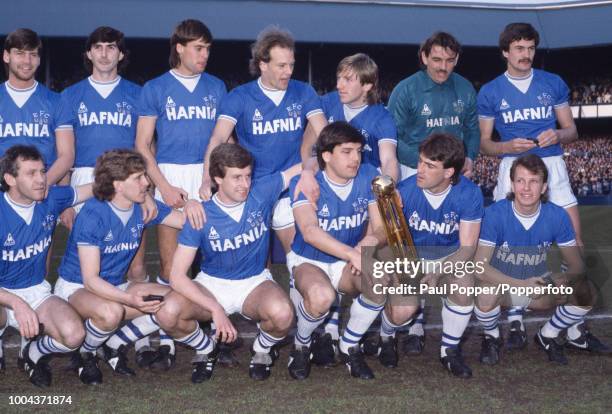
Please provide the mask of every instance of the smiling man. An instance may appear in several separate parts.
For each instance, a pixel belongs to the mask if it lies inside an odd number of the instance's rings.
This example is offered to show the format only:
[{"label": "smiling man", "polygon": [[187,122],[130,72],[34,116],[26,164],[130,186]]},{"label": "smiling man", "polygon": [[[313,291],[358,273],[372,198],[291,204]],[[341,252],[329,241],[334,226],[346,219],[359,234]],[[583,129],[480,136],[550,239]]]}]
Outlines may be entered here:
[{"label": "smiling man", "polygon": [[[541,158],[534,154],[528,154],[514,160],[510,169],[511,190],[506,199],[501,200],[487,208],[483,220],[476,260],[484,264],[484,272],[477,275],[479,284],[497,293],[499,284],[520,288],[539,289],[543,291],[524,295],[509,295],[493,294],[476,296],[475,313],[484,329],[480,360],[483,364],[493,365],[498,363],[500,358],[501,339],[498,321],[501,312],[500,305],[517,304],[533,310],[543,310],[556,308],[554,314],[535,336],[535,343],[546,352],[550,361],[563,365],[568,364],[560,337],[561,331],[566,330],[567,340],[565,345],[571,349],[604,354],[612,353],[612,349],[598,340],[584,325],[584,319],[595,301],[594,288],[585,275],[585,268],[568,214],[564,209],[548,201],[549,175],[545,164]],[[550,274],[547,265],[547,252],[554,243],[559,247],[561,255],[568,267],[565,273]],[[545,287],[570,287],[574,290],[566,294],[544,290]]]},{"label": "smiling man", "polygon": [[[35,147],[18,145],[9,148],[0,160],[0,213],[3,218],[0,222],[0,235],[2,242],[2,257],[0,261],[0,339],[7,326],[14,326],[28,342],[23,351],[24,368],[31,382],[38,387],[49,386],[51,382],[51,372],[47,361],[53,353],[68,353],[77,348],[83,340],[84,332],[80,319],[74,309],[62,299],[51,294],[51,286],[45,279],[47,273],[45,264],[58,216],[65,209],[78,202],[87,200],[92,195],[91,184],[74,189],[66,186],[48,187],[45,167],[42,155]],[[4,359],[1,353],[1,344],[0,340],[0,370],[4,369]]]},{"label": "smiling man", "polygon": [[32,30],[23,28],[15,30],[6,37],[4,45],[3,60],[8,79],[0,88],[0,156],[13,145],[34,145],[41,153],[47,169],[46,178],[49,185],[57,184],[66,174],[74,163],[74,138],[71,125],[61,117],[58,94],[49,90],[34,79],[41,62],[42,44],[37,34]]},{"label": "smiling man", "polygon": [[390,98],[388,108],[395,119],[398,130],[398,158],[402,166],[402,180],[415,174],[418,160],[418,145],[434,132],[445,132],[453,135],[465,143],[467,157],[462,172],[470,178],[472,171],[472,162],[479,152],[480,141],[476,111],[476,93],[470,82],[454,72],[461,52],[461,45],[450,33],[436,32],[421,45],[418,54],[419,63],[423,69],[400,82],[394,89]]},{"label": "smiling man", "polygon": [[[295,43],[291,34],[277,27],[272,26],[263,30],[251,48],[250,73],[258,78],[231,91],[221,107],[218,120],[206,153],[206,166],[210,156],[215,147],[228,140],[234,130],[240,144],[254,156],[253,177],[257,178],[282,171],[299,162],[305,163],[310,160],[312,147],[320,131],[327,123],[322,111],[319,98],[313,88],[306,83],[291,79],[295,64]],[[284,192],[275,207],[272,226],[287,253],[295,233],[293,220],[288,193]],[[208,168],[205,168],[202,188],[200,192],[202,198],[207,199],[211,197],[211,179],[208,175]],[[313,127],[314,133],[309,141],[303,140],[304,132],[307,123]]]}]

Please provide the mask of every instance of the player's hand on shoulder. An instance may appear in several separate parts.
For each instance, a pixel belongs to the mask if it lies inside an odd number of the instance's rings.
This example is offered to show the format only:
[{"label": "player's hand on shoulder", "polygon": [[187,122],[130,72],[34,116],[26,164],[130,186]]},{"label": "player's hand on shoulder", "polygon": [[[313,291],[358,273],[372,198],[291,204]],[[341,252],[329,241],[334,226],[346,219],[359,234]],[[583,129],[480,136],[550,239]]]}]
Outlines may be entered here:
[{"label": "player's hand on shoulder", "polygon": [[20,300],[14,305],[13,309],[16,321],[18,322],[20,334],[23,337],[28,338],[32,338],[39,334],[39,322],[38,317],[36,313],[27,303],[22,300]]},{"label": "player's hand on shoulder", "polygon": [[206,217],[204,209],[202,204],[196,200],[191,199],[187,201],[183,210],[186,218],[194,229],[199,230],[203,228],[206,221]]},{"label": "player's hand on shoulder", "polygon": [[537,138],[539,147],[545,147],[559,143],[560,139],[559,140],[558,132],[554,129],[547,129],[539,134]]},{"label": "player's hand on shoulder", "polygon": [[464,165],[461,172],[465,177],[471,179],[473,175],[473,162],[471,158],[467,157],[465,159]]},{"label": "player's hand on shoulder", "polygon": [[149,222],[157,217],[158,211],[157,203],[154,200],[149,194],[146,194],[145,201],[141,204],[143,220],[145,224]]},{"label": "player's hand on shoulder", "polygon": [[69,207],[60,214],[60,220],[62,224],[63,225],[70,231],[71,231],[76,217],[76,212],[73,207]]},{"label": "player's hand on shoulder", "polygon": [[178,187],[169,185],[164,188],[160,188],[160,190],[164,203],[171,207],[176,209],[184,207],[186,201],[188,197],[188,193],[184,190]]},{"label": "player's hand on shoulder", "polygon": [[221,342],[230,343],[235,341],[237,337],[237,332],[230,320],[225,313],[224,309],[219,306],[219,308],[212,311],[212,319],[215,325],[216,332],[216,336],[217,340]]},{"label": "player's hand on shoulder", "polygon": [[304,170],[301,174],[293,195],[293,200],[297,199],[300,193],[303,193],[307,200],[312,204],[315,209],[317,208],[317,203],[320,196],[320,188],[318,183],[315,177],[313,172],[308,170]]},{"label": "player's hand on shoulder", "polygon": [[202,183],[199,190],[199,194],[200,198],[204,201],[208,201],[212,196],[212,186],[211,188],[212,183],[210,178],[203,178]]}]

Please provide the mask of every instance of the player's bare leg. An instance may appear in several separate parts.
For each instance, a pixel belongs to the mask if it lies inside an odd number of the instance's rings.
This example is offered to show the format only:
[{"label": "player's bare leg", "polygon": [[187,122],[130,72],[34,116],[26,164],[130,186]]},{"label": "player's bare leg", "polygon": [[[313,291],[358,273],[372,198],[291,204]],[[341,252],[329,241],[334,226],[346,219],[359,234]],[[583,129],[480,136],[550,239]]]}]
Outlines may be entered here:
[{"label": "player's bare leg", "polygon": [[[176,292],[171,292],[166,298],[164,305],[156,314],[156,318],[160,326],[177,341],[194,348],[196,353],[192,361],[193,367],[191,379],[192,383],[199,383],[211,379],[217,359],[217,352],[215,348],[215,338],[205,335],[197,321],[208,321],[213,318],[209,311],[190,301]],[[207,296],[215,298],[204,286],[197,285],[198,289]]]},{"label": "player's bare leg", "polygon": [[[157,228],[159,253],[160,257],[160,275],[158,282],[168,285],[169,276],[173,258],[177,245],[178,230],[164,225],[159,225]],[[174,366],[176,352],[174,342],[171,337],[161,330],[160,333],[160,345],[158,350],[158,354],[151,363],[150,367],[156,369],[163,370],[167,370]]]},{"label": "player's bare leg", "polygon": [[372,281],[368,279],[362,274],[354,272],[351,265],[347,264],[342,271],[342,275],[338,284],[338,290],[344,293],[354,297],[350,310],[350,315],[345,329],[340,339],[339,344],[340,355],[349,369],[351,376],[362,379],[374,379],[373,373],[365,361],[365,357],[359,344],[362,338],[384,307],[386,297],[382,295],[375,294],[372,288]]},{"label": "player's bare leg", "polygon": [[302,298],[296,309],[297,317],[297,329],[294,344],[294,348],[291,353],[288,367],[290,375],[296,379],[306,379],[310,373],[310,349],[312,333],[325,319],[336,296],[336,292],[330,281],[329,277],[319,268],[309,263],[305,263],[293,268],[294,283]]}]

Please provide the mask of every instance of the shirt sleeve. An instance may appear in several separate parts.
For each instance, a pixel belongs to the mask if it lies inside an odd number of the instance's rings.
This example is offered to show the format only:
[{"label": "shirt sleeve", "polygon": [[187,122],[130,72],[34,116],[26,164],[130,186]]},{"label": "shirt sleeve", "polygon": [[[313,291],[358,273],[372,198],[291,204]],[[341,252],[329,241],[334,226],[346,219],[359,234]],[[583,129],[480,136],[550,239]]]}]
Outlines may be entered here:
[{"label": "shirt sleeve", "polygon": [[178,239],[178,244],[196,249],[200,247],[201,243],[202,235],[207,230],[209,226],[205,226],[202,230],[195,230],[187,220],[185,224],[179,234]]},{"label": "shirt sleeve", "polygon": [[496,115],[492,101],[492,97],[489,89],[485,84],[481,89],[477,97],[477,110],[479,118],[486,119],[494,119]]},{"label": "shirt sleeve", "polygon": [[314,115],[319,114],[323,114],[323,112],[320,98],[312,87],[311,85],[305,84],[306,85],[303,98],[304,102],[302,110],[306,114],[306,118],[309,118]]},{"label": "shirt sleeve", "polygon": [[93,246],[101,248],[103,247],[104,239],[106,236],[105,231],[105,227],[99,214],[96,214],[95,210],[89,209],[86,204],[78,215],[73,226],[74,239],[77,245],[84,245]]},{"label": "shirt sleeve", "polygon": [[154,86],[151,82],[144,85],[141,91],[139,100],[137,106],[137,110],[138,116],[147,117],[156,117],[160,115],[158,107],[158,98]]},{"label": "shirt sleeve", "polygon": [[68,90],[64,90],[60,96],[59,104],[57,110],[57,119],[56,124],[58,128],[64,126],[64,127],[69,126],[75,128],[77,124],[76,119],[76,113],[73,108]]},{"label": "shirt sleeve", "polygon": [[362,168],[364,168],[365,184],[367,188],[368,200],[368,204],[376,203],[376,196],[372,190],[372,186],[371,184],[374,179],[380,174],[377,169],[369,164],[362,164]]},{"label": "shirt sleeve", "polygon": [[496,246],[497,244],[499,225],[497,222],[497,216],[495,213],[493,205],[485,210],[481,225],[479,243],[488,246]]},{"label": "shirt sleeve", "polygon": [[291,198],[291,208],[295,208],[301,205],[309,203],[304,194],[301,192],[298,194],[297,199],[294,199],[293,195],[295,191],[295,187],[296,187],[301,175],[298,175],[291,180],[289,188],[289,194],[291,195],[290,200]]},{"label": "shirt sleeve", "polygon": [[377,124],[379,130],[379,134],[378,146],[382,143],[388,142],[397,145],[397,128],[393,119],[390,113],[385,109],[383,109],[381,118]]},{"label": "shirt sleeve", "polygon": [[558,222],[556,219],[555,222],[556,226],[554,228],[556,229],[555,242],[558,246],[563,247],[573,246],[576,245],[575,234],[570,218],[566,211],[562,208],[558,208]]},{"label": "shirt sleeve", "polygon": [[411,112],[411,100],[408,92],[408,88],[406,84],[400,82],[393,90],[389,100],[388,109],[394,120],[397,127],[399,137],[402,135],[402,129],[409,119]]},{"label": "shirt sleeve", "polygon": [[238,121],[242,115],[245,106],[242,102],[240,91],[235,89],[225,96],[221,101],[219,110],[218,119],[224,119],[228,120],[234,124],[234,125],[238,123]]},{"label": "shirt sleeve", "polygon": [[76,192],[72,187],[68,186],[53,186],[49,188],[48,199],[51,201],[52,209],[55,215],[58,215],[66,209],[74,205],[77,200],[77,196]]},{"label": "shirt sleeve", "polygon": [[480,151],[480,131],[479,127],[476,97],[475,91],[470,84],[468,97],[465,110],[466,110],[463,127],[464,131],[463,135],[464,137],[467,155],[471,160],[475,160]]},{"label": "shirt sleeve", "polygon": [[[460,221],[467,222],[480,222],[484,214],[484,205],[482,193],[479,187],[475,185],[470,185],[469,191],[463,191],[466,196],[461,204],[462,209],[461,212]],[[461,178],[466,180],[465,178]]]},{"label": "shirt sleeve", "polygon": [[557,76],[556,79],[556,90],[555,88],[556,95],[554,101],[554,108],[561,107],[568,105],[569,99],[569,95],[570,91],[567,85],[561,78]]},{"label": "shirt sleeve", "polygon": [[252,185],[252,190],[258,199],[266,203],[275,203],[286,187],[283,175],[280,171],[272,174],[260,177]]},{"label": "shirt sleeve", "polygon": [[166,217],[172,212],[171,208],[165,204],[157,200],[155,200],[155,202],[157,206],[158,212],[156,217],[145,225],[145,227],[161,224]]}]

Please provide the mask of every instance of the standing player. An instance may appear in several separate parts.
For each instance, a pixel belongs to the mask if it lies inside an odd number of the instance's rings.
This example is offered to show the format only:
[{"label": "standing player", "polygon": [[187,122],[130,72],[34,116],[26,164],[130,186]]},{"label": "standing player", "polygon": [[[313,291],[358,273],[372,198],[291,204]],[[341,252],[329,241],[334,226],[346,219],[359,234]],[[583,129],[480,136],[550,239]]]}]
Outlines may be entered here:
[{"label": "standing player", "polygon": [[[226,142],[235,130],[239,143],[254,156],[253,179],[283,171],[302,160],[304,167],[312,168],[309,163],[313,144],[322,128],[326,125],[319,98],[313,88],[308,84],[291,79],[294,68],[294,40],[289,33],[273,26],[261,32],[251,48],[250,73],[258,78],[231,91],[221,106],[217,123],[204,159],[208,160],[212,150],[222,142]],[[295,233],[288,193],[284,193],[275,207],[272,227],[276,232],[286,253],[288,252]],[[211,195],[211,180],[205,167],[200,195],[204,199],[209,199]],[[309,141],[303,141],[304,129],[307,122],[312,125],[314,132]],[[303,175],[312,178],[312,173],[308,173]]]},{"label": "standing player", "polygon": [[[363,163],[370,164],[377,168],[383,173],[391,177],[397,182],[399,177],[399,167],[397,159],[397,132],[393,118],[384,106],[379,101],[378,68],[375,62],[365,54],[359,53],[342,59],[338,65],[336,73],[337,79],[337,90],[323,96],[321,100],[324,113],[328,122],[345,121],[357,129],[365,137]],[[313,362],[319,365],[333,365],[335,361],[335,354],[334,345],[339,339],[339,319],[341,296],[339,296],[332,307],[328,319],[324,324],[324,334],[314,338],[312,344]],[[308,127],[307,133],[312,133],[312,128]],[[296,295],[292,287],[292,298]],[[294,305],[299,305],[299,298]]]},{"label": "standing player", "polygon": [[[388,108],[395,120],[398,130],[398,158],[401,165],[401,178],[405,179],[415,174],[419,158],[418,148],[420,143],[435,132],[443,132],[451,134],[463,142],[466,154],[465,163],[461,172],[470,179],[473,169],[473,161],[478,154],[480,144],[476,106],[476,93],[470,82],[453,71],[458,62],[462,46],[452,35],[442,32],[436,32],[421,45],[418,56],[422,70],[403,80],[395,87],[390,97]],[[423,329],[424,321],[423,309],[426,303],[422,300],[419,312],[410,328],[408,337],[403,345],[404,351],[410,354],[418,354],[422,352],[425,338]]]},{"label": "standing player", "polygon": [[398,182],[399,170],[396,152],[397,140],[397,132],[393,118],[384,106],[379,101],[378,68],[375,62],[367,55],[360,53],[342,59],[338,65],[336,73],[337,79],[337,91],[324,95],[321,99],[323,110],[328,122],[345,121],[361,132],[365,139],[363,158],[363,162],[380,169],[382,173],[388,175]]},{"label": "standing player", "polygon": [[[311,337],[313,332],[325,319],[336,297],[337,292],[355,296],[350,311],[350,317],[343,335],[339,341],[340,356],[345,360],[351,376],[364,379],[373,379],[374,375],[366,363],[359,344],[360,339],[383,308],[385,297],[373,294],[365,285],[361,272],[361,247],[376,246],[384,239],[381,221],[371,187],[371,182],[378,172],[369,164],[360,165],[364,138],[357,130],[345,122],[339,121],[326,126],[321,133],[317,142],[317,159],[321,170],[315,175],[321,192],[316,206],[312,205],[301,192],[296,200],[292,203],[297,224],[297,229],[291,252],[287,255],[287,265],[292,275],[294,286],[303,298],[297,308],[297,328],[294,347],[291,353],[288,367],[290,375],[297,380],[309,377],[311,364]],[[291,194],[298,183],[297,176],[291,183]]]},{"label": "standing player", "polygon": [[[472,257],[476,249],[483,210],[483,198],[480,188],[459,173],[465,164],[464,145],[450,134],[435,133],[420,144],[417,174],[400,183],[398,189],[403,205],[403,211],[419,255],[427,263],[421,283],[431,287],[456,285],[462,287],[474,286],[474,276],[463,270],[465,265]],[[442,338],[440,352],[441,363],[454,375],[463,378],[471,377],[471,370],[464,362],[460,347],[460,340],[469,322],[473,308],[473,298],[457,291],[453,293],[449,291],[443,302],[442,315]],[[397,366],[397,354],[393,340],[396,330],[409,322],[415,311],[415,306],[400,304],[391,306],[389,302],[382,315],[380,361],[386,366]],[[451,267],[455,273],[441,271]]]},{"label": "standing player", "polygon": [[42,44],[37,34],[29,29],[17,29],[6,37],[4,44],[3,60],[8,79],[0,89],[0,155],[4,154],[12,145],[33,145],[40,151],[47,169],[46,178],[49,185],[57,184],[66,174],[74,163],[74,139],[71,125],[60,117],[59,95],[49,90],[35,80],[35,74],[40,64]]},{"label": "standing player", "polygon": [[[140,103],[138,107],[139,117],[137,129],[136,148],[147,160],[147,172],[156,187],[155,198],[174,208],[183,208],[187,199],[198,199],[202,176],[203,159],[217,116],[218,105],[227,92],[222,80],[204,72],[210,55],[212,35],[205,24],[197,20],[184,20],[176,27],[170,41],[170,71],[146,83],[142,91]],[[167,285],[173,255],[176,248],[178,231],[170,227],[162,225],[157,229],[161,268],[159,282]],[[162,334],[158,357],[153,366],[168,369],[174,364],[175,347],[171,339]],[[157,135],[155,156],[152,148],[155,131]]]},{"label": "standing player", "polygon": [[[147,225],[162,224],[181,229],[184,221],[184,214],[157,201],[157,216],[146,224],[142,207],[135,203],[144,203],[149,185],[145,172],[145,161],[141,155],[131,150],[110,150],[99,157],[95,169],[94,194],[96,198],[86,202],[76,220],[68,241],[65,254],[58,270],[59,277],[55,287],[55,293],[71,304],[85,321],[86,335],[80,350],[79,378],[86,384],[98,384],[102,382],[102,375],[96,363],[96,351],[105,342],[124,319],[133,319],[145,313],[154,313],[161,305],[159,298],[147,298],[148,295],[163,295],[169,292],[169,287],[151,283],[124,283],[124,275],[140,244],[143,230]],[[104,345],[101,352],[116,373],[133,376],[133,371],[126,365],[124,353],[119,349]]]},{"label": "standing player", "polygon": [[[74,190],[70,187],[58,186],[48,187],[45,167],[42,155],[35,147],[18,145],[7,149],[0,161],[0,181],[2,192],[0,196],[0,236],[2,244],[2,256],[0,260],[0,339],[7,326],[13,326],[28,341],[23,351],[25,371],[34,385],[42,387],[51,385],[51,372],[47,362],[52,353],[67,353],[77,348],[82,342],[85,335],[81,321],[74,309],[63,300],[51,294],[51,286],[46,280],[46,259],[59,214],[67,207],[91,197],[91,186],[83,186]],[[4,359],[0,352],[0,368],[4,368]]]},{"label": "standing player", "polygon": [[[195,230],[188,223],[179,236],[179,245],[173,259],[171,286],[175,291],[168,296],[163,307],[156,315],[159,324],[179,342],[192,346],[196,351],[191,381],[197,384],[211,378],[217,355],[214,341],[205,337],[196,321],[213,320],[220,341],[232,342],[237,332],[225,314],[239,313],[258,323],[259,332],[253,343],[249,374],[255,381],[269,378],[271,366],[279,354],[274,346],[285,338],[294,320],[295,315],[288,296],[273,280],[266,264],[270,242],[270,228],[273,208],[279,196],[287,187],[292,177],[299,173],[301,166],[297,164],[284,172],[278,172],[252,183],[251,177],[253,158],[248,151],[237,145],[225,143],[218,146],[211,153],[209,174],[218,190],[212,198],[203,204],[207,221],[203,229]],[[187,273],[198,248],[203,252],[201,271],[193,281],[188,278]]]},{"label": "standing player", "polygon": [[[504,199],[511,190],[509,170],[516,157],[530,152],[541,157],[546,165],[550,176],[548,184],[551,201],[567,210],[575,232],[578,245],[582,246],[580,223],[577,201],[572,191],[563,157],[563,151],[560,144],[575,141],[578,136],[569,104],[569,89],[559,76],[531,68],[539,40],[539,33],[528,23],[513,23],[506,26],[499,39],[500,50],[507,63],[507,71],[482,87],[478,96],[478,107],[481,135],[481,146],[483,154],[501,156],[502,160],[500,164],[494,196],[495,201]],[[520,349],[526,345],[526,333],[522,320],[523,308],[516,306],[509,311],[510,331],[508,342],[508,349]],[[498,142],[491,140],[494,127],[502,139]]]},{"label": "standing player", "polygon": [[[593,288],[584,275],[584,266],[569,217],[565,209],[547,201],[548,173],[545,163],[536,154],[528,154],[514,160],[510,169],[511,191],[506,199],[501,200],[486,209],[478,248],[475,259],[485,264],[484,271],[478,278],[481,285],[496,288],[501,284],[542,290],[542,292],[513,298],[512,302],[521,301],[523,307],[540,310],[556,308],[553,316],[535,335],[535,343],[546,351],[550,361],[564,365],[568,363],[559,336],[561,330],[567,330],[567,346],[573,349],[601,353],[611,353],[612,349],[603,344],[584,327],[584,317],[590,311],[595,300]],[[475,313],[484,330],[480,359],[482,363],[492,365],[499,362],[501,341],[498,323],[503,295],[477,295]],[[553,243],[557,244],[568,267],[566,273],[551,275],[547,268],[547,252]],[[574,292],[569,295],[547,292],[544,288],[562,285],[571,286]]]}]

